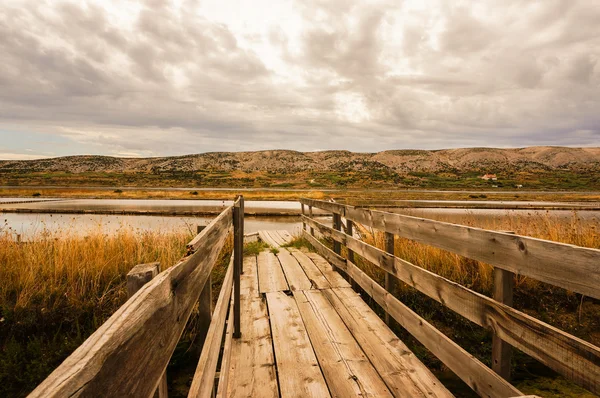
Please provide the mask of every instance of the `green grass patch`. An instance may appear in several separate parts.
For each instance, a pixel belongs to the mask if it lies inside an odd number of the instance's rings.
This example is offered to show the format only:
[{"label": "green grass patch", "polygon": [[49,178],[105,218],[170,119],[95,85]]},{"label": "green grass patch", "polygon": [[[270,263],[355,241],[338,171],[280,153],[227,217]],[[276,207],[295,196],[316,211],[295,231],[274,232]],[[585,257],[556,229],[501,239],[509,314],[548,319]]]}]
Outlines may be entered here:
[{"label": "green grass patch", "polygon": [[266,249],[270,247],[269,245],[264,242],[259,240],[260,241],[250,242],[245,244],[244,247],[244,255],[247,256],[256,256],[261,252]]}]

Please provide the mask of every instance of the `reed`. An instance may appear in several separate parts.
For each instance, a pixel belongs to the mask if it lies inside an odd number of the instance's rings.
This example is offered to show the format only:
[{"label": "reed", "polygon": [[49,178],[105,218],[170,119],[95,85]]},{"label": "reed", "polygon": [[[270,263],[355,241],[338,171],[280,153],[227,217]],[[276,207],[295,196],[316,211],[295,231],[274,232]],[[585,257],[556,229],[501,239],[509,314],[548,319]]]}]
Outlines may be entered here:
[{"label": "reed", "polygon": [[[24,396],[38,384],[127,300],[126,275],[135,264],[159,261],[163,269],[175,264],[185,255],[186,245],[192,237],[192,230],[144,231],[123,225],[117,232],[106,235],[100,227],[82,236],[73,226],[54,232],[43,231],[32,236],[24,237],[24,242],[17,243],[10,229],[0,233],[0,396]],[[194,356],[197,363],[198,350],[192,350],[199,329],[197,311],[194,311],[174,356],[175,368]],[[226,270],[232,245],[231,238],[226,244],[214,269],[212,278],[216,298]]]}]

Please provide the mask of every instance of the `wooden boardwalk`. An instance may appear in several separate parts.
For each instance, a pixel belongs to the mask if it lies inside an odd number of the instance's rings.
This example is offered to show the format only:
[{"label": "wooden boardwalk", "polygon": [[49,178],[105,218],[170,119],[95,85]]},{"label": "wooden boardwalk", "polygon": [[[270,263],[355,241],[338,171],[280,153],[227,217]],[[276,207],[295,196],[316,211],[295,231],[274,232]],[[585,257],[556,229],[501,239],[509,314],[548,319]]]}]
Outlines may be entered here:
[{"label": "wooden boardwalk", "polygon": [[[29,397],[100,396],[167,396],[166,369],[196,303],[202,325],[208,328],[188,398],[235,397],[451,397],[450,393],[387,326],[394,320],[478,395],[487,398],[524,397],[510,382],[512,346],[592,393],[600,394],[600,348],[511,307],[516,275],[526,276],[595,299],[600,299],[600,250],[575,246],[508,233],[481,229],[323,201],[302,199],[303,225],[302,236],[317,253],[286,246],[292,237],[287,231],[265,231],[244,235],[244,199],[240,197],[188,243],[186,256],[160,274],[157,263],[135,266],[127,276],[130,299],[38,386]],[[494,266],[494,290],[491,298],[395,256],[394,241],[398,237],[445,250]],[[493,333],[491,369],[392,294],[400,281]],[[234,250],[213,311],[211,273],[231,235]],[[244,257],[244,242],[259,237],[271,247],[258,254]],[[384,234],[385,250],[361,240],[361,232],[378,230]],[[331,227],[312,217],[314,207],[334,214]],[[364,264],[386,272],[382,285],[362,270]],[[375,301],[385,313],[384,322],[353,289]]]},{"label": "wooden boardwalk", "polygon": [[223,372],[227,374],[227,391],[219,391],[218,396],[235,397],[410,397],[448,397],[452,396],[433,375],[393,333],[350,286],[348,282],[319,255],[281,246],[292,238],[286,231],[259,231],[261,239],[279,249],[276,254],[266,250],[258,255],[244,258],[244,272],[241,278],[241,339],[226,338]]}]

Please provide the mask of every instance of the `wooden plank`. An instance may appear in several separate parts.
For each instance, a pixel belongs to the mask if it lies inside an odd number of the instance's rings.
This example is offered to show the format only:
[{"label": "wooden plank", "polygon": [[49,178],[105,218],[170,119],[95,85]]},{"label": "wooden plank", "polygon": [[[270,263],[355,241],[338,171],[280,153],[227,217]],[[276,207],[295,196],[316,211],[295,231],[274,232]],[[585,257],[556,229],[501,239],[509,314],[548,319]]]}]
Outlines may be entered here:
[{"label": "wooden plank", "polygon": [[304,271],[306,275],[316,289],[330,288],[331,286],[329,282],[323,274],[311,259],[305,254],[299,250],[294,248],[287,249],[298,262]]},{"label": "wooden plank", "polygon": [[296,259],[285,249],[281,249],[276,255],[280,262],[288,283],[290,290],[305,290],[312,289],[313,285]]},{"label": "wooden plank", "polygon": [[304,254],[309,257],[326,278],[331,287],[348,287],[351,285],[338,272],[334,271],[332,266],[322,257],[316,253],[309,253]]},{"label": "wooden plank", "polygon": [[279,235],[275,232],[277,231],[265,230],[264,233],[269,237],[271,241],[275,243],[276,246],[273,247],[279,248],[281,246],[282,240],[281,242]]},{"label": "wooden plank", "polygon": [[407,397],[452,397],[452,395],[435,377],[394,334],[385,324],[351,288],[342,288],[341,289],[323,290],[324,295],[336,310],[394,396]]},{"label": "wooden plank", "polygon": [[[394,297],[352,263],[348,262],[347,272],[361,287],[367,293],[380,305],[404,328],[477,393],[482,397],[499,398],[504,398],[508,396],[522,395],[518,390],[438,330],[433,326]],[[337,294],[340,289],[333,289]]]},{"label": "wooden plank", "polygon": [[160,274],[142,288],[122,306],[42,383],[31,393],[30,397],[60,397],[76,395],[87,396],[150,396],[156,389],[190,315],[217,259],[232,223],[232,211],[230,207],[215,219],[202,232],[196,252]]},{"label": "wooden plank", "polygon": [[294,240],[294,236],[287,231],[285,230],[280,230],[278,231],[280,235],[284,240],[285,242],[285,244],[287,244]]},{"label": "wooden plank", "polygon": [[[133,267],[127,275],[126,281],[128,294],[128,298],[130,298],[144,285],[149,282],[160,273],[160,262],[152,262],[154,263],[140,264]],[[154,395],[157,398],[168,398],[168,388],[166,370],[162,375],[157,389]],[[208,283],[210,283],[210,277]]]},{"label": "wooden plank", "polygon": [[330,228],[313,220],[307,220],[308,224],[318,228],[321,233],[339,240],[372,263],[397,277],[401,280],[473,322],[491,330],[502,340],[526,353],[574,382],[595,393],[600,392],[600,348],[510,307],[406,261],[393,256],[375,247]]},{"label": "wooden plank", "polygon": [[188,397],[201,398],[209,398],[212,396],[214,380],[222,343],[226,317],[231,299],[231,294],[233,286],[233,269],[234,267],[232,255],[219,295],[214,312],[214,319],[210,324],[199,361],[193,379],[188,395]]},{"label": "wooden plank", "polygon": [[273,240],[272,239],[268,233],[268,231],[262,230],[260,231],[259,232],[259,236],[261,240],[270,246],[274,248],[277,248],[279,245]]},{"label": "wooden plank", "polygon": [[334,208],[347,218],[371,227],[422,243],[430,245],[519,274],[595,298],[600,298],[600,250],[501,232],[487,230],[392,213],[339,205],[321,201],[302,199],[302,203],[328,210]]},{"label": "wooden plank", "polygon": [[289,290],[289,287],[279,261],[277,257],[272,253],[264,251],[258,255],[258,272],[259,292],[262,294],[270,292],[283,291]]},{"label": "wooden plank", "polygon": [[[227,324],[227,328],[223,348],[223,352],[221,362],[221,369],[219,376],[218,387],[216,397],[219,398],[226,398],[228,388],[229,378],[231,363],[231,357],[233,334],[233,321],[230,314],[230,318]],[[230,300],[230,308],[229,313],[233,315],[233,300]]]},{"label": "wooden plank", "polygon": [[322,374],[305,327],[294,299],[281,292],[275,292],[266,294],[268,306],[280,388],[281,398],[330,397],[328,389]]},{"label": "wooden plank", "polygon": [[249,397],[279,398],[279,396],[272,340],[266,303],[258,291],[257,270],[256,257],[245,257],[244,262],[245,273],[241,276],[241,321],[243,333],[241,338],[232,340],[229,373],[229,379],[226,396],[231,398],[236,397],[244,398]]},{"label": "wooden plank", "polygon": [[275,231],[271,231],[272,235],[277,237],[275,238],[277,238],[280,245],[280,246],[284,246],[288,243],[281,232],[282,231],[277,230]]},{"label": "wooden plank", "polygon": [[392,395],[379,375],[329,301],[317,290],[295,292],[294,297],[310,338],[313,347],[332,396],[337,397],[392,397]]}]

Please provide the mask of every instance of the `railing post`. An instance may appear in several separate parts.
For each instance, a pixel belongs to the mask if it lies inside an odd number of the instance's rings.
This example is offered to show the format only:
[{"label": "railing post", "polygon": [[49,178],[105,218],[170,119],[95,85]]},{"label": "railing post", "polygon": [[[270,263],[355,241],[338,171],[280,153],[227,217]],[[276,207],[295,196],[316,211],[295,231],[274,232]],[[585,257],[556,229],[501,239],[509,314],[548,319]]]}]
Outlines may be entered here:
[{"label": "railing post", "polygon": [[[333,229],[338,230],[336,231],[341,231],[341,215],[337,213],[333,213]],[[336,254],[341,255],[341,244],[335,240],[333,242],[333,250]]]},{"label": "railing post", "polygon": [[[313,206],[309,206],[309,216],[312,220],[313,218]],[[314,229],[311,225],[310,230],[311,237],[312,236],[314,236]]]},{"label": "railing post", "polygon": [[[346,234],[350,236],[351,237],[353,237],[353,223],[350,219],[346,219]],[[351,249],[347,248],[347,258],[350,262],[354,263],[354,253]]]},{"label": "railing post", "polygon": [[239,196],[234,205],[233,210],[234,242],[234,315],[234,331],[233,338],[241,338],[241,311],[240,306],[241,302],[240,297],[240,286],[243,261],[244,215],[244,209],[243,196]]},{"label": "railing post", "polygon": [[[149,282],[160,273],[160,263],[156,262],[155,263],[139,264],[132,268],[126,278],[128,298],[130,298],[147,283]],[[165,371],[162,376],[154,396],[158,398],[168,398],[167,376]]]},{"label": "railing post", "polygon": [[[512,346],[501,339],[495,334],[493,334],[492,347],[492,369],[505,380],[510,381],[511,373]],[[513,306],[513,293],[515,273],[495,267],[493,271],[493,299],[511,307]],[[514,232],[504,231],[503,232],[514,234]]]},{"label": "railing post", "polygon": [[[395,250],[394,246],[395,238],[394,234],[385,231],[385,251],[393,256],[395,254]],[[394,276],[387,272],[385,274],[385,290],[394,295],[396,288],[397,284],[397,280]],[[387,312],[385,314],[385,321],[387,325],[391,327],[393,320]]]},{"label": "railing post", "polygon": [[[301,203],[301,212],[302,216],[305,216],[305,207],[304,203]],[[302,222],[302,230],[305,231],[306,229],[306,224],[303,217]]]}]

